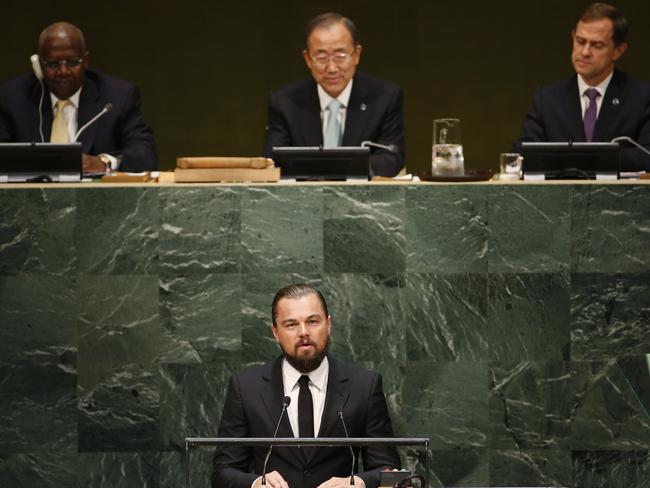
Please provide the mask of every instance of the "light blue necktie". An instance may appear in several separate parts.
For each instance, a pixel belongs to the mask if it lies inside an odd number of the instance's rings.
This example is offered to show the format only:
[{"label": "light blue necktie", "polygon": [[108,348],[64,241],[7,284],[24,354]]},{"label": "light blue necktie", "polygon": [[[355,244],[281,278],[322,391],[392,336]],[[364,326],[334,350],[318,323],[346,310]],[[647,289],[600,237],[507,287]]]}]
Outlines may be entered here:
[{"label": "light blue necktie", "polygon": [[341,138],[341,127],[338,116],[339,110],[342,105],[337,99],[333,99],[328,106],[329,114],[324,136],[324,147],[336,147],[340,146]]}]

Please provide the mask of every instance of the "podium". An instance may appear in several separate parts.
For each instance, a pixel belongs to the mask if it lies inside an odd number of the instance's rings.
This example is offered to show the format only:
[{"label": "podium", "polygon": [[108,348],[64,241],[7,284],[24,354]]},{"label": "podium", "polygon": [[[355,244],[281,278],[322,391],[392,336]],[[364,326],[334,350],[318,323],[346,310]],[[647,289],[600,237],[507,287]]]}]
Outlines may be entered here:
[{"label": "podium", "polygon": [[186,488],[191,488],[190,469],[190,449],[196,447],[239,446],[257,446],[261,447],[280,446],[305,447],[309,446],[316,447],[367,446],[421,446],[425,452],[425,476],[426,486],[429,487],[429,438],[347,438],[343,437],[327,438],[302,438],[298,437],[286,438],[250,438],[185,438],[185,468]]}]

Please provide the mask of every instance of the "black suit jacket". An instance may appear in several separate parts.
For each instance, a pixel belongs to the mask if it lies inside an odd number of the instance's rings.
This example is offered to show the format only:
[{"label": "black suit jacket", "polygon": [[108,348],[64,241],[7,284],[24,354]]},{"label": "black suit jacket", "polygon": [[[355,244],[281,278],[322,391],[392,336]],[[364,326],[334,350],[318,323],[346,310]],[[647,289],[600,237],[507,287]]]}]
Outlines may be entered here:
[{"label": "black suit jacket", "polygon": [[[329,364],[328,384],[323,415],[318,437],[346,437],[337,412],[342,411],[350,437],[393,437],[392,429],[383,392],[381,376],[376,373],[339,361],[328,356]],[[284,393],[282,374],[282,357],[274,361],[233,375],[230,382],[218,432],[219,437],[272,437],[281,412]],[[313,488],[334,476],[349,476],[351,471],[351,455],[348,447],[321,447],[312,449],[307,459],[298,447],[275,447],[269,461],[267,472],[278,471],[292,488]],[[257,477],[261,475],[267,448],[237,447],[218,449],[215,455],[212,482],[213,488],[249,488]],[[369,488],[378,487],[380,470],[385,467],[399,467],[400,461],[395,448],[361,448],[365,472],[356,474],[361,477]],[[278,437],[294,437],[293,433],[286,413],[279,427]]]},{"label": "black suit jacket", "polygon": [[[582,142],[586,140],[576,74],[566,79],[538,90],[526,117],[520,137],[515,143],[515,151],[521,152],[521,142]],[[608,142],[619,136],[628,136],[650,150],[650,84],[636,80],[622,71],[615,70],[603,100],[595,127],[593,137],[593,142]],[[621,152],[622,171],[650,170],[650,157],[635,147],[624,147]]]},{"label": "black suit jacket", "polygon": [[[395,176],[404,165],[405,152],[403,114],[403,94],[401,89],[395,85],[371,76],[357,73],[354,78],[345,120],[345,126],[342,142],[342,146],[358,146],[366,140],[387,145],[395,144],[398,149],[398,154],[382,150],[371,149],[371,167],[374,175]],[[270,95],[268,107],[268,123],[266,131],[265,153],[266,157],[272,157],[273,146],[323,146],[322,123],[320,113],[320,105],[316,83],[312,78],[289,85],[274,92]]]},{"label": "black suit jacket", "polygon": [[[87,70],[84,84],[80,94],[78,113],[78,128],[80,128],[102,110],[107,103],[112,103],[113,109],[104,115],[82,133],[79,139],[84,153],[94,155],[105,153],[123,158],[120,171],[135,171],[154,170],[157,166],[156,148],[152,132],[144,121],[140,108],[140,98],[139,91],[135,85],[94,70]],[[0,142],[40,142],[38,106],[40,95],[40,85],[34,75],[31,74],[5,81],[0,87]],[[45,143],[49,141],[53,117],[49,92],[46,88],[43,100],[43,132]]]}]

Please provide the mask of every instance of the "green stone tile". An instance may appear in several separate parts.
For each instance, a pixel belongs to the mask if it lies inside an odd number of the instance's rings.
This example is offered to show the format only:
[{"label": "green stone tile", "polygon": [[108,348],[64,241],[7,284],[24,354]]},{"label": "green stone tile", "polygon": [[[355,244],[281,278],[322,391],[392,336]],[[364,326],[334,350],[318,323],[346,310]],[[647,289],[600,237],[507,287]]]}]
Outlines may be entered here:
[{"label": "green stone tile", "polygon": [[103,380],[99,383],[90,385],[82,382],[80,376],[78,406],[79,452],[128,451],[160,451],[160,382],[159,373],[150,366],[129,365],[105,371]]},{"label": "green stone tile", "polygon": [[401,298],[404,281],[403,276],[397,275],[388,276],[353,274],[328,274],[323,277],[321,291],[327,300],[329,311],[332,317],[332,351],[340,357],[353,362],[366,361],[383,362],[393,360],[402,360],[405,356],[405,326]]},{"label": "green stone tile", "polygon": [[577,397],[573,414],[571,434],[571,447],[575,450],[627,450],[650,449],[650,418],[636,391],[618,361],[572,362],[572,371]]},{"label": "green stone tile", "polygon": [[574,385],[571,379],[571,368],[568,362],[548,362],[495,362],[490,364],[490,374],[491,380],[489,400],[490,412],[490,447],[494,449],[514,450],[525,449],[570,449],[571,420],[572,410],[575,405],[575,394]]},{"label": "green stone tile", "polygon": [[[554,449],[528,450],[490,450],[490,481],[488,486],[564,487],[568,488],[573,486],[571,452],[568,450]],[[590,485],[581,485],[580,488],[586,488]]]},{"label": "green stone tile", "polygon": [[410,186],[406,188],[406,223],[405,227],[406,247],[406,272],[435,273],[461,273],[465,272],[480,273],[487,271],[487,250],[488,246],[487,219],[487,205],[488,187],[474,187],[469,189],[461,184],[456,186]]},{"label": "green stone tile", "polygon": [[241,251],[240,237],[241,223],[241,199],[245,190],[235,187],[181,187],[179,188],[161,188],[159,193],[161,222],[160,237],[160,265],[165,275],[180,276],[221,272],[231,273],[239,271]]},{"label": "green stone tile", "polygon": [[247,274],[264,273],[313,273],[322,272],[323,266],[323,188],[316,186],[303,186],[299,187],[249,187],[242,198],[241,233],[242,255],[242,271]]},{"label": "green stone tile", "polygon": [[78,282],[78,293],[80,310],[78,326],[79,336],[79,369],[80,383],[90,388],[103,380],[106,371],[111,371],[113,367],[129,364],[137,364],[148,365],[159,358],[161,350],[161,331],[158,302],[158,282],[155,276],[80,276]]},{"label": "green stone tile", "polygon": [[150,452],[126,452],[122,453],[110,452],[84,453],[79,456],[78,487],[97,488],[129,488],[133,487],[156,488],[160,487],[159,472],[161,454]]},{"label": "green stone tile", "polygon": [[[431,450],[430,455],[430,487],[440,488],[447,487],[484,487],[489,486],[489,457],[486,449],[454,449],[452,450]],[[424,461],[422,454],[407,456],[406,466],[416,473],[424,474]]]},{"label": "green stone tile", "polygon": [[648,201],[650,197],[650,189],[649,185],[630,186],[592,185],[580,186],[572,188],[571,208],[571,268],[573,272],[593,273],[650,272],[650,212],[648,208]]},{"label": "green stone tile", "polygon": [[570,186],[519,185],[503,185],[491,189],[488,198],[488,272],[562,272],[568,270],[570,259]]},{"label": "green stone tile", "polygon": [[530,274],[509,274],[495,273],[488,276],[488,309],[486,325],[486,333],[490,346],[490,359],[496,360],[568,360],[570,339],[569,326],[569,284],[567,275],[538,273]]},{"label": "green stone tile", "polygon": [[576,487],[613,488],[647,488],[650,480],[650,452],[646,450],[636,451],[617,451],[600,450],[596,451],[573,451],[573,474]]},{"label": "green stone tile", "polygon": [[77,193],[77,207],[74,237],[81,274],[102,275],[137,274],[142,275],[158,273],[160,218],[158,203],[158,189],[138,187],[130,188],[93,188],[80,189]]},{"label": "green stone tile", "polygon": [[323,188],[324,209],[323,214],[324,268],[327,273],[374,273],[391,274],[404,272],[406,255],[405,222],[406,211],[405,204],[405,191],[404,187],[382,186],[378,187],[366,186],[332,186]]},{"label": "green stone tile", "polygon": [[160,427],[163,446],[168,449],[183,450],[185,437],[216,437],[230,376],[234,372],[243,369],[240,356],[233,354],[231,358],[221,360],[212,364],[163,364],[160,368]]},{"label": "green stone tile", "polygon": [[46,450],[37,453],[0,455],[0,486],[8,488],[76,488],[78,456],[76,452],[65,450]]},{"label": "green stone tile", "polygon": [[486,447],[488,438],[488,371],[486,363],[462,361],[452,362],[420,361],[407,363],[408,373],[401,394],[409,403],[405,406],[406,427],[408,436],[425,436],[431,439],[431,449],[469,449]]},{"label": "green stone tile", "polygon": [[[160,469],[160,488],[176,488],[185,487],[185,456],[184,452],[165,452],[161,454]],[[214,448],[195,448],[190,450],[190,479],[192,488],[207,488],[211,486],[209,481],[212,473],[212,461],[214,453]]]},{"label": "green stone tile", "polygon": [[4,190],[0,192],[0,275],[31,274],[67,277],[74,275],[77,265],[73,230],[76,212],[76,198],[74,190],[36,189]]},{"label": "green stone tile", "polygon": [[489,359],[488,324],[486,320],[487,310],[487,276],[478,274],[438,275],[440,274],[407,274],[403,296],[406,331],[406,349],[408,358],[414,360],[431,358],[437,360],[485,360]]},{"label": "green stone tile", "polygon": [[241,351],[241,280],[238,274],[191,274],[186,276],[160,277],[160,312],[162,328],[161,362],[190,363],[213,360],[231,351]]},{"label": "green stone tile", "polygon": [[648,352],[650,343],[649,313],[650,305],[650,273],[625,275],[589,274],[572,274],[571,279],[571,355],[573,360],[599,360],[610,358],[634,356]]}]

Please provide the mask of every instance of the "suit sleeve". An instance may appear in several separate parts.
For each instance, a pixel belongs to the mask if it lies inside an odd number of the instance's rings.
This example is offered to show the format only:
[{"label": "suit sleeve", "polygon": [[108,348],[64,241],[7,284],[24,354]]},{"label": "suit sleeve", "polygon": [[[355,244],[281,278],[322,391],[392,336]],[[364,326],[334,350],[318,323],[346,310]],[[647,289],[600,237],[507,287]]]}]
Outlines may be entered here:
[{"label": "suit sleeve", "polygon": [[269,98],[266,132],[265,137],[264,153],[265,157],[272,158],[273,147],[288,146],[293,146],[289,130],[289,126],[281,109],[278,101],[276,95],[272,93]]},{"label": "suit sleeve", "polygon": [[[636,133],[631,137],[642,146],[650,152],[650,85],[646,85],[643,96],[638,97],[641,107],[636,128]],[[650,155],[646,154],[638,148],[623,142],[621,145],[620,155],[621,167],[621,171],[650,171]]]},{"label": "suit sleeve", "polygon": [[386,145],[397,145],[397,154],[383,150],[374,150],[370,157],[370,163],[374,175],[391,177],[397,175],[404,165],[405,157],[405,142],[403,112],[403,91],[398,88],[393,91],[385,116],[382,121],[376,142]]},{"label": "suit sleeve", "polygon": [[[377,437],[393,437],[393,433],[382,385],[382,377],[377,373],[374,378],[368,401],[369,405],[365,429],[366,429],[365,436],[370,438]],[[379,486],[380,476],[380,472],[386,468],[399,468],[401,463],[398,453],[394,446],[385,446],[383,447],[366,447],[361,449],[365,472],[357,474],[362,478],[365,483],[367,488],[373,488]]]},{"label": "suit sleeve", "polygon": [[123,106],[115,131],[115,136],[122,161],[120,167],[121,171],[136,172],[156,170],[157,166],[157,159],[155,143],[152,132],[145,122],[141,110],[141,98],[138,88],[134,86],[129,92]]},{"label": "suit sleeve", "polygon": [[[252,448],[248,446],[231,446],[227,447],[217,448],[213,460],[212,488],[250,488],[253,483],[258,476],[250,472],[253,459]],[[218,432],[219,437],[249,437],[249,425],[243,405],[237,376],[233,375],[230,381]]]},{"label": "suit sleeve", "polygon": [[545,125],[543,117],[543,108],[544,104],[542,91],[540,89],[535,95],[532,103],[526,115],[520,136],[515,142],[513,146],[513,152],[521,153],[522,149],[522,142],[546,142],[548,139],[546,134]]}]

